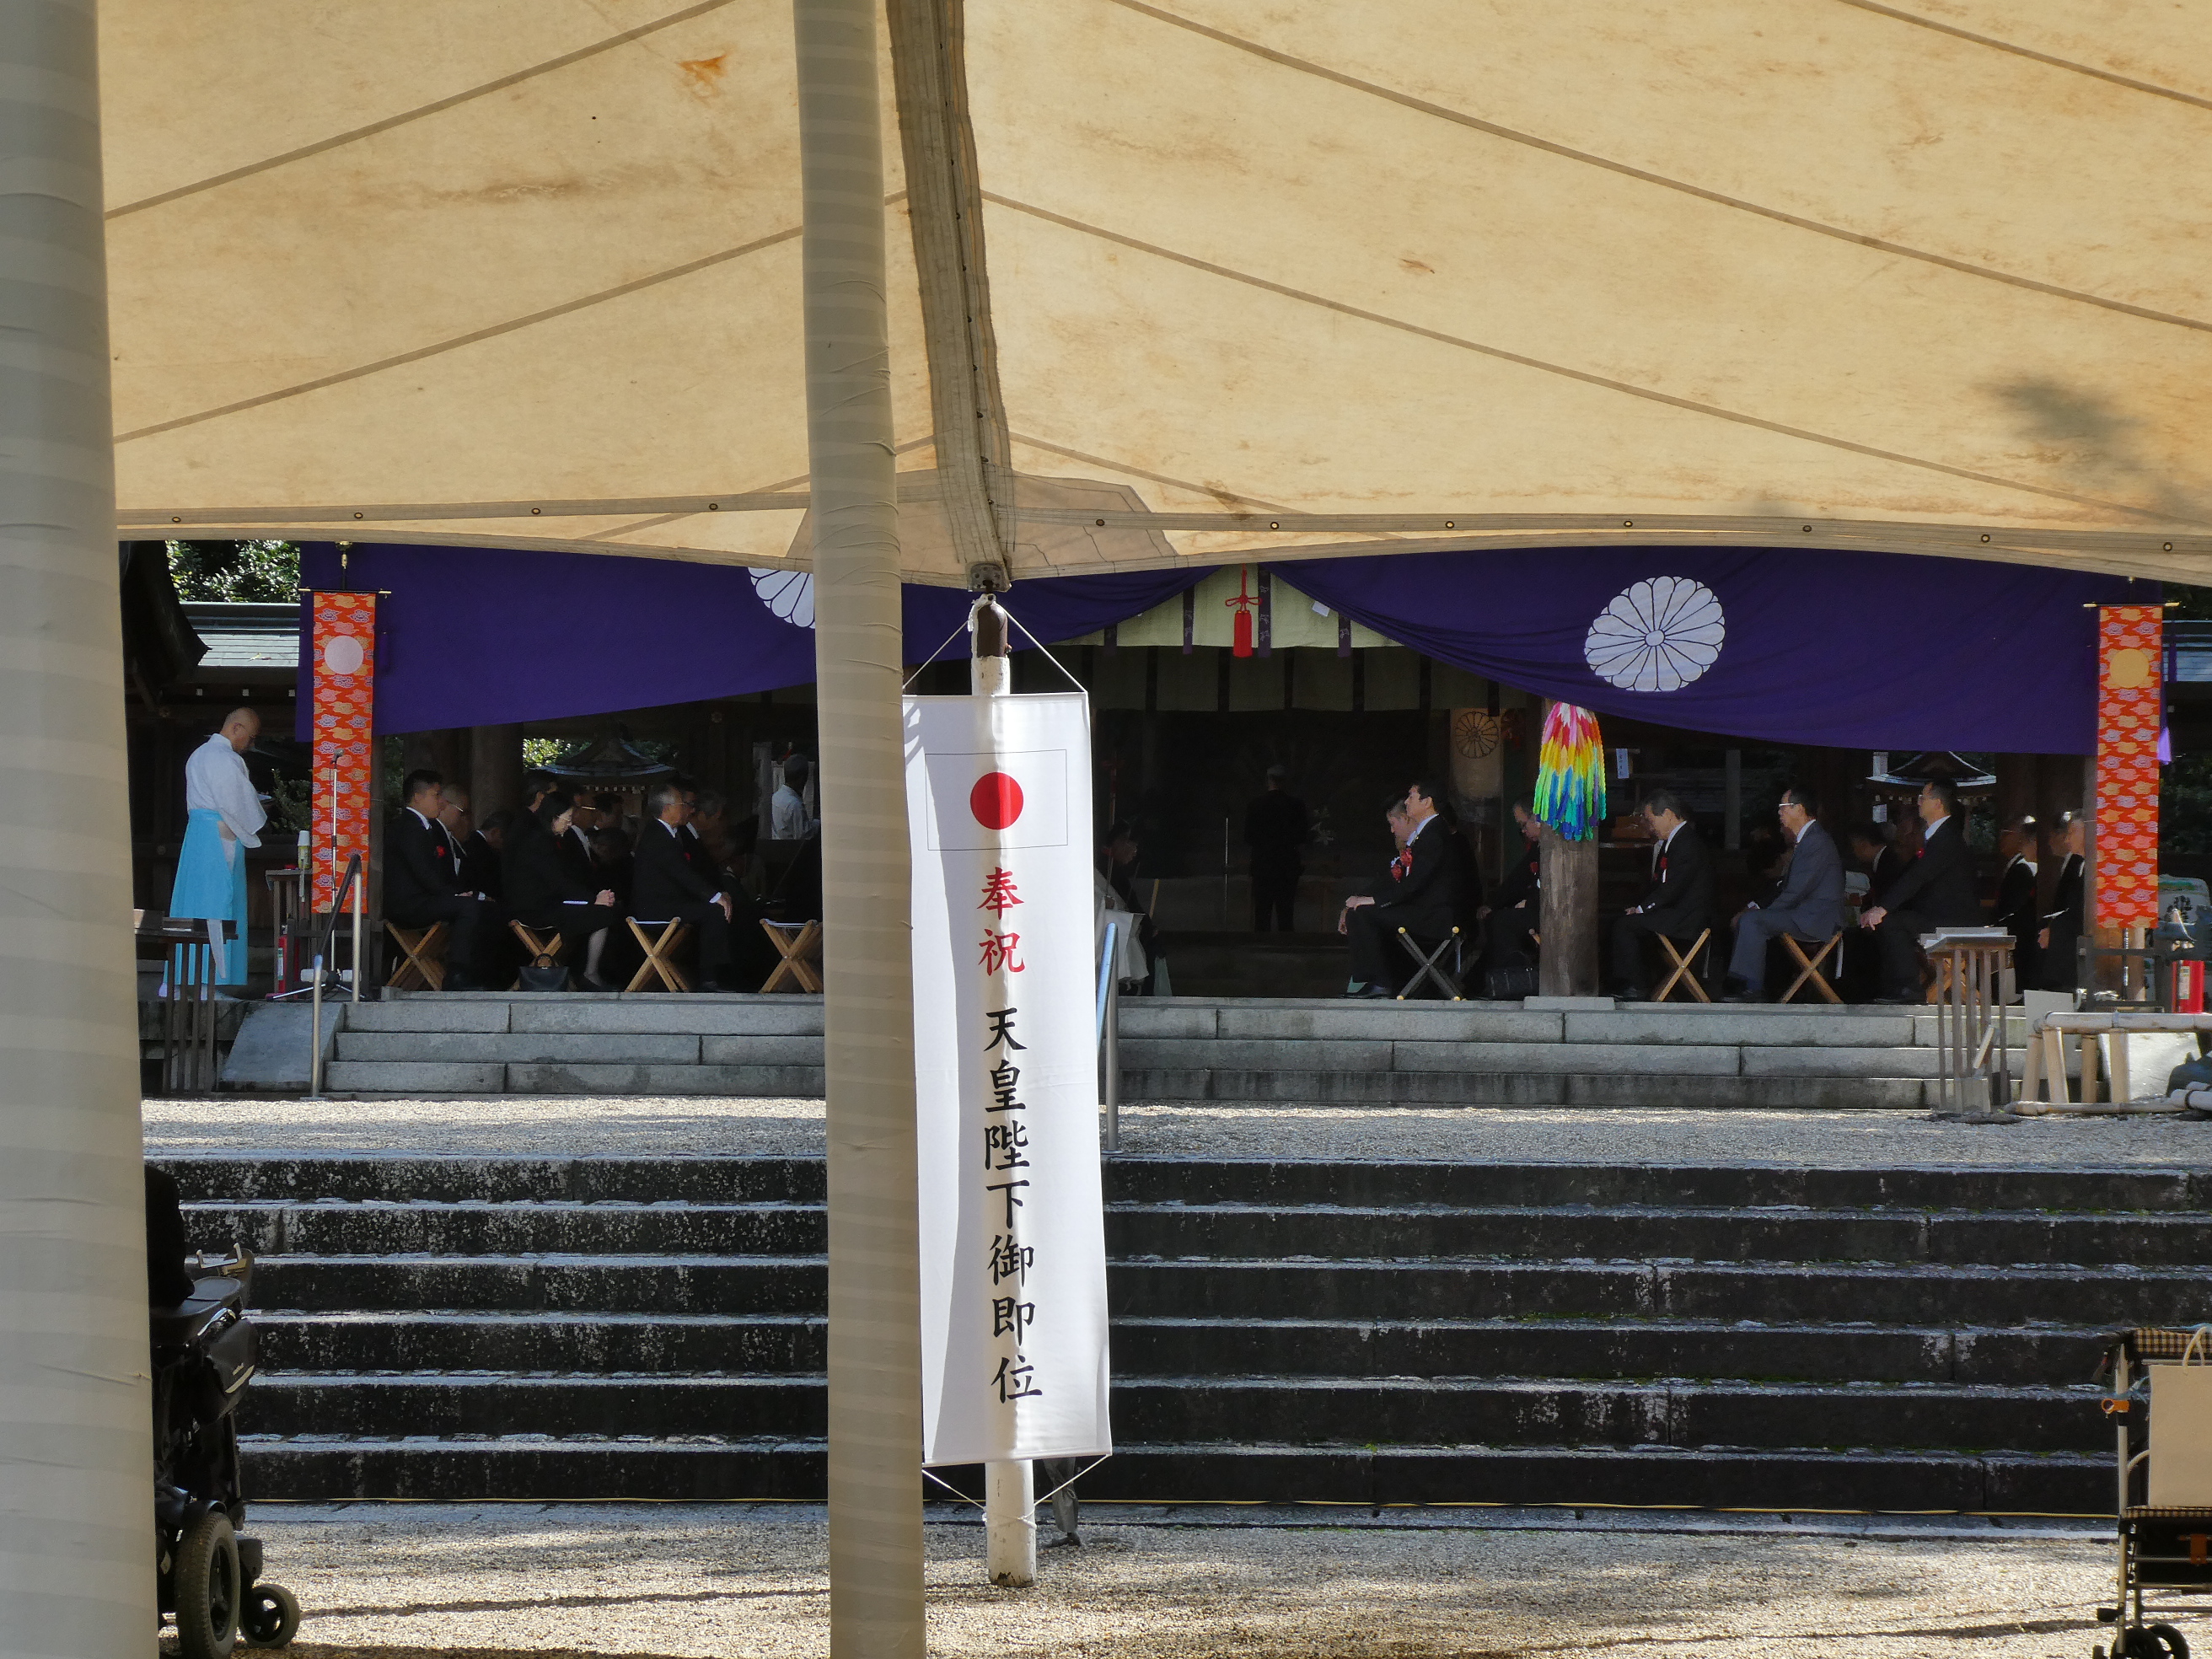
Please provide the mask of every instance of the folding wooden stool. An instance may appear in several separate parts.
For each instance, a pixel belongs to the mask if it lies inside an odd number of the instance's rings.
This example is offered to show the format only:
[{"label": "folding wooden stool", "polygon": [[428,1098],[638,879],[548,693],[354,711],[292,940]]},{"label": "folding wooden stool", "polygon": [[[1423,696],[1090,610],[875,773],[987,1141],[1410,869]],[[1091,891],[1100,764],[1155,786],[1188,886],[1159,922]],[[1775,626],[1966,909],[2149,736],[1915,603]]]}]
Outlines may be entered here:
[{"label": "folding wooden stool", "polygon": [[1711,928],[1708,927],[1697,937],[1686,953],[1678,951],[1673,939],[1663,934],[1656,935],[1672,965],[1672,970],[1652,999],[1656,1002],[1666,1002],[1678,983],[1686,983],[1698,1002],[1711,1003],[1711,998],[1692,968],[1711,938]]},{"label": "folding wooden stool", "polygon": [[1843,1000],[1827,979],[1818,971],[1831,953],[1838,951],[1844,937],[1843,932],[1838,929],[1810,959],[1806,957],[1798,939],[1786,933],[1779,936],[1790,956],[1801,970],[1788,989],[1778,1000],[1782,1003],[1790,1002],[1802,988],[1810,982],[1824,1001],[1839,1005]]},{"label": "folding wooden stool", "polygon": [[[1404,1000],[1426,980],[1432,980],[1447,998],[1454,1001],[1465,1000],[1456,973],[1439,967],[1439,960],[1446,950],[1456,947],[1462,939],[1462,931],[1456,925],[1430,951],[1425,954],[1420,945],[1403,926],[1395,930],[1401,945],[1418,964],[1412,978],[1398,991],[1396,1000]],[[1460,960],[1455,950],[1455,968]]]},{"label": "folding wooden stool", "polygon": [[[691,990],[691,982],[673,959],[673,951],[688,933],[688,925],[680,919],[642,921],[635,918],[626,918],[628,927],[644,951],[644,959],[625,988],[635,993],[643,988],[648,977],[657,974],[663,988],[671,992]],[[658,936],[647,935],[647,927],[660,928]]]},{"label": "folding wooden stool", "polygon": [[[509,927],[523,946],[526,962],[534,963],[543,957],[559,963],[568,940],[556,928],[544,929],[544,935],[519,921],[510,919]],[[510,990],[520,990],[521,980],[519,973]]]},{"label": "folding wooden stool", "polygon": [[386,927],[404,957],[387,981],[387,988],[405,989],[423,987],[434,991],[442,990],[446,972],[445,952],[447,925],[437,921],[425,928],[410,929],[387,920]]},{"label": "folding wooden stool", "polygon": [[821,993],[823,985],[817,968],[820,957],[822,929],[819,921],[781,923],[763,919],[761,925],[781,957],[761,988],[763,993],[782,989],[787,979],[802,993]]}]

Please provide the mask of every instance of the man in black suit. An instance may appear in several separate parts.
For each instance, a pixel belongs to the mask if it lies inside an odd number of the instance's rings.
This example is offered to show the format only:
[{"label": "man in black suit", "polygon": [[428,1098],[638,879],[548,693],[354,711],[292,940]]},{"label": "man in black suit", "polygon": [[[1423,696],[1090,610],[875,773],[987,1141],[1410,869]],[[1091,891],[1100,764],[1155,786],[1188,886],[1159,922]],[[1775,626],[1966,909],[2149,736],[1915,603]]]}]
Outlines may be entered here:
[{"label": "man in black suit", "polygon": [[1350,979],[1363,988],[1348,994],[1370,998],[1395,997],[1398,982],[1414,965],[1395,938],[1401,927],[1413,938],[1432,945],[1458,921],[1466,866],[1462,844],[1437,813],[1438,789],[1427,780],[1416,780],[1405,799],[1408,835],[1404,854],[1407,866],[1392,891],[1377,896],[1356,896],[1346,902],[1346,927],[1351,949]]},{"label": "man in black suit", "polygon": [[1936,779],[1924,783],[1917,803],[1923,828],[1922,848],[1916,858],[1861,918],[1861,927],[1876,930],[1881,957],[1885,1003],[1917,1003],[1923,1000],[1919,936],[1939,928],[1978,927],[1984,921],[1971,854],[1958,811],[1956,787],[1948,780]]},{"label": "man in black suit", "polygon": [[699,940],[699,991],[719,992],[731,969],[733,896],[699,873],[689,859],[684,828],[688,811],[684,790],[673,782],[655,783],[646,796],[647,823],[641,828],[634,856],[630,915],[647,922],[681,919],[694,927]]},{"label": "man in black suit", "polygon": [[1540,825],[1534,816],[1532,799],[1523,797],[1512,802],[1511,815],[1523,841],[1488,905],[1482,908],[1479,917],[1487,923],[1481,963],[1486,974],[1525,964],[1534,954],[1534,942],[1530,936],[1540,925]]},{"label": "man in black suit", "polygon": [[2032,989],[2042,982],[2038,940],[2042,927],[2036,859],[2039,840],[2036,819],[2025,815],[2007,826],[1998,836],[1998,854],[2002,865],[1998,884],[1994,924],[2012,933],[2014,939],[2014,960],[2015,983]]},{"label": "man in black suit", "polygon": [[1662,789],[1648,797],[1642,811],[1656,841],[1652,866],[1656,884],[1639,902],[1615,920],[1613,933],[1613,960],[1617,996],[1622,1000],[1642,1001],[1649,995],[1644,956],[1646,940],[1656,934],[1689,945],[1712,924],[1715,878],[1709,855],[1678,796]]},{"label": "man in black suit", "polygon": [[2044,913],[2038,937],[2041,988],[2053,991],[2075,990],[2079,974],[2078,947],[2085,921],[2084,892],[2087,844],[2087,819],[2069,811],[2049,832],[2050,855],[2059,862],[2049,910]]},{"label": "man in black suit", "polygon": [[434,770],[420,769],[408,775],[403,786],[406,805],[391,821],[386,832],[384,866],[384,911],[387,919],[410,929],[444,922],[447,929],[446,989],[459,991],[482,989],[489,978],[487,956],[501,921],[495,904],[461,890],[453,842],[439,818],[443,804],[441,775]]}]

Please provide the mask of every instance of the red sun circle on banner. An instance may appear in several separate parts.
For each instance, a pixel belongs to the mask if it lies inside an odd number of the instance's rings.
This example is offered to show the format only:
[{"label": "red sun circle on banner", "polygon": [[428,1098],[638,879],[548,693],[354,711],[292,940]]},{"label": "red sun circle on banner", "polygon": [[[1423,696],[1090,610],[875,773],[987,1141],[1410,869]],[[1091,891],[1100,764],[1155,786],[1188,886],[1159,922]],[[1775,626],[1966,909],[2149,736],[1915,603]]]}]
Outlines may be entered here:
[{"label": "red sun circle on banner", "polygon": [[1006,773],[995,771],[984,775],[975,785],[970,796],[970,811],[980,823],[993,830],[1003,830],[1015,823],[1024,809],[1024,793],[1017,780]]}]

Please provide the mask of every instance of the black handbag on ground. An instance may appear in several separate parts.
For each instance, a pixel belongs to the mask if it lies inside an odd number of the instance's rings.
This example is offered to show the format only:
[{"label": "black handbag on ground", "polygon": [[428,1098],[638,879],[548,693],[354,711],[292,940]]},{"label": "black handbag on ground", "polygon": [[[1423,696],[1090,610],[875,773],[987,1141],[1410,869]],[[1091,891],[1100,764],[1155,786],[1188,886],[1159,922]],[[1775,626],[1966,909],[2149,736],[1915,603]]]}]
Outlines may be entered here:
[{"label": "black handbag on ground", "polygon": [[562,992],[569,988],[570,976],[568,969],[557,963],[550,954],[541,954],[532,963],[526,963],[520,968],[520,989],[529,992]]},{"label": "black handbag on ground", "polygon": [[1484,994],[1486,1000],[1498,1001],[1522,1000],[1539,994],[1539,969],[1534,964],[1522,963],[1490,970],[1485,977]]}]

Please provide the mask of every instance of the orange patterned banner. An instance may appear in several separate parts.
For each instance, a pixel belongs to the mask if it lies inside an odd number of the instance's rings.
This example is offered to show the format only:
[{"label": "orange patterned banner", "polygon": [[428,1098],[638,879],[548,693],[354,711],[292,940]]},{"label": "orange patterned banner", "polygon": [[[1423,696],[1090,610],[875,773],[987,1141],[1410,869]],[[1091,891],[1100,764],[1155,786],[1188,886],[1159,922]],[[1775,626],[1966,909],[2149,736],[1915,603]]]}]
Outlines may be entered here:
[{"label": "orange patterned banner", "polygon": [[2163,609],[2158,605],[2100,606],[2099,716],[2094,837],[2095,925],[2100,927],[2150,927],[2157,924],[2160,776],[2158,750],[2162,714]]},{"label": "orange patterned banner", "polygon": [[333,904],[348,857],[358,852],[366,869],[369,851],[371,766],[374,726],[376,594],[319,591],[313,595],[313,871],[315,909],[325,911]]}]

